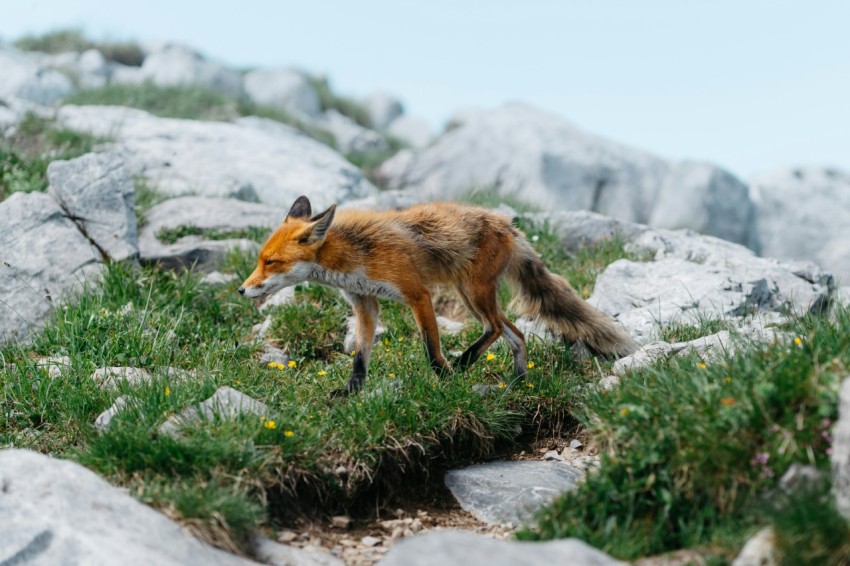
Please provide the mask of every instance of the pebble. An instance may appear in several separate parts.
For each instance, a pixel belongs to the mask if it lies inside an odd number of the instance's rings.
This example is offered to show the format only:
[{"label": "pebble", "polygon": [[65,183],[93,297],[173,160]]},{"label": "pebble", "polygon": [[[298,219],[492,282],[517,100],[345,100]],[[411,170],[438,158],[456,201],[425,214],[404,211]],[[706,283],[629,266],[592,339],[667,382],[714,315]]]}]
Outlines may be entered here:
[{"label": "pebble", "polygon": [[379,538],[373,536],[367,535],[362,538],[361,541],[362,544],[369,547],[373,547],[381,544],[382,540]]},{"label": "pebble", "polygon": [[332,526],[336,528],[345,529],[349,529],[352,523],[352,519],[347,516],[334,516],[331,520]]},{"label": "pebble", "polygon": [[575,439],[574,439],[570,442],[569,447],[576,450],[580,449],[583,445],[579,440]]}]

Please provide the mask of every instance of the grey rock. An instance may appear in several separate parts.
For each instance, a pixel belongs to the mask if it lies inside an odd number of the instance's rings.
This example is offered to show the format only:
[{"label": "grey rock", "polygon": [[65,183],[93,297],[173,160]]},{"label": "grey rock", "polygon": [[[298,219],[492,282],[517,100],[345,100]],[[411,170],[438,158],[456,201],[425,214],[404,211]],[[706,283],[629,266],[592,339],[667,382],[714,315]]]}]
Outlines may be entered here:
[{"label": "grey rock", "polygon": [[99,432],[104,432],[110,428],[113,418],[126,407],[132,401],[132,397],[124,396],[123,395],[118,397],[110,407],[99,415],[96,419],[94,425]]},{"label": "grey rock", "polygon": [[367,536],[362,537],[361,542],[364,546],[371,547],[377,546],[381,543],[381,539],[376,537],[367,535]]},{"label": "grey rock", "polygon": [[112,63],[110,74],[110,84],[137,85],[144,83],[145,77],[141,67],[128,66],[122,64]]},{"label": "grey rock", "polygon": [[779,487],[788,493],[790,493],[803,487],[815,485],[823,479],[824,473],[813,466],[793,463],[781,477],[779,483]]},{"label": "grey rock", "polygon": [[289,362],[290,358],[288,354],[282,350],[273,346],[266,344],[263,349],[263,352],[260,358],[259,362],[261,366],[267,366],[272,363],[283,364],[284,366]]},{"label": "grey rock", "polygon": [[111,153],[91,153],[68,161],[54,161],[50,163],[47,173],[50,185],[48,193],[76,223],[88,238],[107,259],[116,261],[135,257],[139,254],[136,217],[134,212],[135,200],[135,187],[130,173],[119,156]]},{"label": "grey rock", "polygon": [[256,228],[274,229],[282,223],[287,213],[287,209],[226,198],[212,198],[193,196],[187,196],[168,199],[153,207],[145,214],[146,222],[140,236],[146,238],[155,237],[157,233],[164,229],[175,229],[185,226],[193,226],[204,230],[235,231]]},{"label": "grey rock", "polygon": [[582,473],[568,465],[560,462],[526,461],[495,461],[448,472],[445,477],[445,483],[462,507],[480,520],[493,524],[521,524],[529,521],[536,511],[566,491],[574,489]]},{"label": "grey rock", "polygon": [[261,536],[256,536],[253,540],[253,554],[262,563],[271,566],[344,566],[345,562],[326,551],[297,548],[276,542]]},{"label": "grey rock", "polygon": [[133,386],[143,385],[151,382],[152,378],[151,373],[142,368],[134,367],[113,366],[115,367],[109,367],[99,368],[92,373],[91,378],[103,389],[116,389],[122,384]]},{"label": "grey rock", "polygon": [[757,257],[743,247],[715,239],[683,232],[649,231],[638,236],[631,245],[644,252],[654,249],[656,260],[652,262],[617,261],[608,266],[599,276],[589,302],[604,312],[613,316],[640,342],[646,344],[654,339],[658,326],[674,322],[695,324],[702,318],[726,318],[743,316],[752,312],[780,312],[787,308],[794,312],[821,312],[829,303],[833,287],[832,277],[812,264],[796,264]]},{"label": "grey rock", "polygon": [[219,388],[210,398],[193,407],[189,407],[177,415],[173,415],[159,427],[159,433],[172,436],[178,435],[182,427],[196,425],[200,422],[211,421],[218,419],[232,420],[244,415],[253,415],[259,417],[268,414],[269,409],[265,404],[229,387],[225,386]]},{"label": "grey rock", "polygon": [[238,250],[251,254],[258,253],[260,246],[255,241],[245,239],[225,240],[207,240],[200,237],[191,236],[179,239],[175,244],[163,245],[156,241],[147,238],[140,240],[140,260],[145,264],[158,266],[162,269],[175,270],[192,269],[200,271],[211,271],[219,267],[231,251]]},{"label": "grey rock", "polygon": [[374,131],[360,125],[350,118],[331,108],[320,118],[313,122],[319,127],[331,133],[335,139],[337,149],[344,154],[355,153],[376,153],[388,150],[389,146],[384,137]]},{"label": "grey rock", "polygon": [[842,306],[850,308],[850,286],[844,286],[837,289],[835,293],[835,301]]},{"label": "grey rock", "polygon": [[3,526],[3,534],[0,538],[0,562],[10,564],[123,564],[128,566],[204,564],[217,565],[246,565],[254,563],[204,544],[186,533],[181,526],[108,483],[83,466],[25,450],[7,449],[0,452],[0,483],[3,487],[0,499],[0,522]]},{"label": "grey rock", "polygon": [[765,527],[759,531],[747,541],[738,555],[732,562],[732,566],[777,566],[780,562],[777,555],[775,533],[771,527]]},{"label": "grey rock", "polygon": [[593,212],[580,210],[581,211],[557,211],[538,213],[526,213],[521,216],[539,226],[548,226],[561,241],[567,251],[574,252],[586,246],[617,238],[625,242],[630,241],[650,228],[646,225],[623,221]]},{"label": "grey rock", "polygon": [[464,326],[464,322],[455,321],[442,316],[437,316],[436,320],[439,328],[443,334],[448,335],[453,335],[458,333],[462,330]]},{"label": "grey rock", "polygon": [[256,104],[274,107],[296,116],[302,116],[312,118],[318,117],[321,112],[321,106],[319,97],[316,91],[305,74],[297,70],[284,68],[282,69],[265,69],[252,71],[245,74],[244,79],[244,87],[246,95]]},{"label": "grey rock", "polygon": [[599,380],[598,385],[599,388],[605,391],[609,391],[613,389],[619,385],[620,381],[620,377],[616,375],[609,375],[605,376]]},{"label": "grey rock", "polygon": [[416,195],[405,191],[393,190],[388,191],[382,191],[372,196],[360,199],[352,200],[342,204],[339,208],[340,210],[347,209],[389,210],[396,210],[406,208],[423,201]]},{"label": "grey rock", "polygon": [[205,274],[200,280],[201,284],[216,286],[223,285],[238,280],[238,275],[231,273],[222,273],[214,270],[213,272]]},{"label": "grey rock", "polygon": [[759,236],[762,243],[762,255],[784,259],[813,260],[833,272],[838,280],[844,284],[850,284],[850,173],[833,168],[821,167],[803,167],[784,169],[760,175],[750,180],[757,207]]},{"label": "grey rock", "polygon": [[60,99],[73,91],[73,85],[68,78],[58,71],[44,67],[26,54],[13,49],[0,46],[0,67],[3,71],[0,80],[0,98],[13,97],[33,102],[42,105],[52,105]]},{"label": "grey rock", "polygon": [[188,193],[216,197],[244,196],[247,191],[268,205],[288,208],[299,195],[308,194],[316,210],[350,199],[370,196],[376,191],[359,170],[330,148],[304,135],[285,128],[256,127],[256,121],[229,123],[158,118],[140,110],[117,107],[91,106],[64,106],[58,112],[58,123],[71,129],[111,137],[116,140],[111,149],[121,154],[132,175],[141,175],[161,191],[176,196]]},{"label": "grey rock", "polygon": [[555,450],[550,450],[544,454],[543,459],[547,461],[564,461],[564,458]]},{"label": "grey rock", "polygon": [[47,372],[49,378],[54,379],[61,377],[66,373],[71,370],[71,359],[67,356],[53,356],[49,357],[40,357],[36,359],[35,366]]},{"label": "grey rock", "polygon": [[145,59],[141,68],[141,76],[143,80],[150,81],[158,86],[199,86],[237,96],[243,93],[242,76],[237,72],[227,68],[218,63],[207,60],[197,52],[186,46],[174,44],[167,44],[160,49],[149,54]]},{"label": "grey rock", "polygon": [[578,450],[578,449],[582,448],[583,444],[578,440],[574,439],[570,441],[569,448]]},{"label": "grey rock", "polygon": [[0,204],[0,342],[25,340],[43,324],[53,305],[84,285],[97,283],[103,267],[99,254],[52,198],[42,193],[15,193]]},{"label": "grey rock", "polygon": [[[548,210],[588,210],[626,221],[643,223],[665,228],[690,228],[758,249],[758,243],[754,228],[755,211],[746,185],[724,170],[706,164],[669,162],[648,154],[586,133],[558,117],[522,104],[509,104],[495,110],[471,116],[460,126],[444,134],[432,146],[412,157],[396,157],[381,166],[379,174],[389,180],[389,188],[405,188],[434,198],[457,199],[474,187],[489,187],[502,196],[518,197]],[[408,160],[404,168],[393,162],[398,159]]]},{"label": "grey rock", "polygon": [[257,324],[252,327],[252,334],[257,340],[261,341],[265,340],[265,337],[271,325],[272,319],[271,315],[267,315],[263,322]]},{"label": "grey rock", "polygon": [[437,564],[444,566],[467,566],[483,564],[490,566],[551,566],[556,564],[591,566],[626,566],[621,562],[577,539],[566,539],[544,542],[505,541],[486,536],[465,532],[448,530],[404,538],[391,547],[384,559],[379,562],[379,566],[430,566]]},{"label": "grey rock", "polygon": [[501,386],[497,384],[472,384],[472,391],[482,396],[487,396],[491,394],[503,394],[511,391],[511,387],[507,385]]},{"label": "grey rock", "polygon": [[832,453],[830,457],[832,480],[832,486],[837,508],[846,518],[850,519],[850,375],[842,380],[839,393],[839,418],[833,428],[833,434]]},{"label": "grey rock", "polygon": [[261,313],[273,308],[289,304],[294,300],[295,294],[295,286],[286,287],[277,291],[268,297],[258,308]]},{"label": "grey rock", "polygon": [[386,93],[374,93],[364,98],[362,102],[368,113],[371,127],[377,130],[384,130],[390,123],[403,114],[404,111],[403,106],[398,99]]},{"label": "grey rock", "polygon": [[424,120],[414,117],[406,115],[401,115],[392,121],[385,129],[386,133],[402,141],[412,148],[417,149],[423,149],[429,146],[434,139],[434,134],[430,125]]}]

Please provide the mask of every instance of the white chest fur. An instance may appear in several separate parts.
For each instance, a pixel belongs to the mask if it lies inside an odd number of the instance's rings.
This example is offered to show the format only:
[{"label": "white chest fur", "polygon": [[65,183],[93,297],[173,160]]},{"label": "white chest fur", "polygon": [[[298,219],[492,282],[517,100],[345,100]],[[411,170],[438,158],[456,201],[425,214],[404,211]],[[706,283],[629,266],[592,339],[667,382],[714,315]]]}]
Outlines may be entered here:
[{"label": "white chest fur", "polygon": [[350,272],[340,272],[327,270],[319,266],[313,266],[308,280],[339,288],[353,294],[374,296],[386,299],[401,301],[403,297],[397,287],[387,281],[379,281],[368,278],[363,269]]}]

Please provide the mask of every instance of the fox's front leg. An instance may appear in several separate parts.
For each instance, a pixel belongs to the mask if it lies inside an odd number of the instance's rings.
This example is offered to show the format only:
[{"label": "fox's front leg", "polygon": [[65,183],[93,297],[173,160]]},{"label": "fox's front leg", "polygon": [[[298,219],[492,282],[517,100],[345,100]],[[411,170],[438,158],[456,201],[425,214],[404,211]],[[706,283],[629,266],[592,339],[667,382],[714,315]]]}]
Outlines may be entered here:
[{"label": "fox's front leg", "polygon": [[376,298],[371,296],[357,295],[348,293],[347,297],[352,304],[355,317],[355,350],[351,375],[343,389],[332,391],[331,397],[343,396],[362,388],[366,378],[379,312],[379,304]]}]

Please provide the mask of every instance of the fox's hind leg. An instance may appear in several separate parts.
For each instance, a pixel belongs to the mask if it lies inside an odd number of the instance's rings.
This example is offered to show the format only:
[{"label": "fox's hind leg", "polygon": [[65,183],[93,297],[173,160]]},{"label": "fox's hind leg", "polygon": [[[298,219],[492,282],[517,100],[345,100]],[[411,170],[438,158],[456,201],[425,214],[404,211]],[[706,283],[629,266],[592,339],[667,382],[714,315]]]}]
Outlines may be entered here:
[{"label": "fox's hind leg", "polygon": [[332,391],[331,397],[343,396],[362,388],[366,378],[379,312],[379,303],[375,297],[348,293],[344,293],[353,307],[355,318],[355,349],[352,372],[348,381],[343,389]]},{"label": "fox's hind leg", "polygon": [[523,378],[527,372],[527,354],[525,341],[523,333],[503,314],[501,316],[504,332],[502,336],[508,343],[511,349],[513,356],[513,362],[514,374],[516,378]]},{"label": "fox's hind leg", "polygon": [[481,337],[468,347],[458,359],[457,366],[458,370],[464,370],[474,363],[503,333],[505,328],[502,321],[502,315],[497,302],[495,284],[479,286],[475,289],[465,289],[461,292],[484,327],[484,332]]}]

